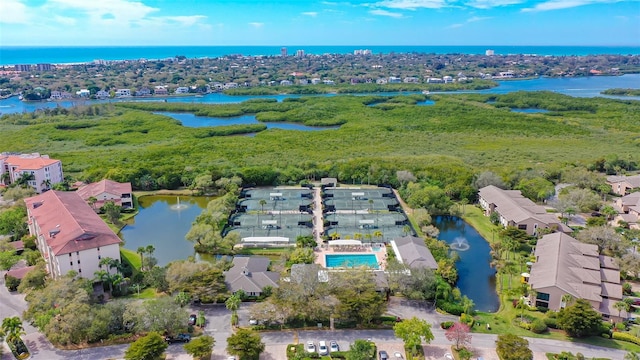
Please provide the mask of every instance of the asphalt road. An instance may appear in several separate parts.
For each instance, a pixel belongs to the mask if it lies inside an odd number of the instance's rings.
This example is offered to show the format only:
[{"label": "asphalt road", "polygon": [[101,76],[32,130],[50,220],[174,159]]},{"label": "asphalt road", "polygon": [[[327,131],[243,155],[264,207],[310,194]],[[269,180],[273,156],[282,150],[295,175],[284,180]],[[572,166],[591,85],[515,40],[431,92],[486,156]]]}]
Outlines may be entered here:
[{"label": "asphalt road", "polygon": [[[267,347],[282,347],[295,342],[303,343],[307,341],[336,340],[344,350],[357,339],[372,339],[375,343],[394,344],[401,344],[400,340],[395,337],[392,330],[307,330],[303,331],[277,331],[260,333]],[[112,359],[122,359],[128,345],[116,345],[77,350],[61,350],[54,348],[48,340],[32,326],[25,322],[24,326],[26,334],[23,338],[32,354],[31,359],[40,360],[74,359],[85,360]],[[194,313],[200,310],[204,310],[207,320],[204,331],[215,339],[213,360],[226,360],[226,340],[232,331],[230,325],[231,313],[222,305],[192,307]],[[528,338],[532,350],[539,353],[569,351],[574,353],[581,352],[587,357],[601,357],[613,359],[623,359],[625,351],[575,343],[535,338]],[[391,301],[390,312],[406,318],[414,315],[427,320],[434,325],[432,328],[435,338],[432,344],[450,346],[451,342],[446,339],[443,331],[436,325],[441,321],[450,317],[435,313],[427,307],[419,306],[411,302]],[[0,271],[0,318],[20,316],[27,305],[22,295],[8,292],[4,284],[4,274]],[[488,334],[473,334],[472,345],[475,348],[494,349],[497,336]],[[167,350],[167,359],[190,359],[180,344],[172,344]],[[250,304],[244,303],[238,311],[241,325],[248,325]],[[13,359],[6,346],[1,359]]]}]

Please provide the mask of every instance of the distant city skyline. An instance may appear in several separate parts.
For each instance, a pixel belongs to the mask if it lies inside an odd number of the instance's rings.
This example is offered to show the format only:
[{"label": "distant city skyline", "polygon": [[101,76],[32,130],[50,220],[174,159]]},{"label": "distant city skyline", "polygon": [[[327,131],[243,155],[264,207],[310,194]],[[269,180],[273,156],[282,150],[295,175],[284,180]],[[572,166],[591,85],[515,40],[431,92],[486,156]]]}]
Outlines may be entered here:
[{"label": "distant city skyline", "polygon": [[461,2],[450,0],[371,0],[367,1],[271,0],[136,0],[3,0],[0,4],[0,46],[76,46],[213,45],[225,46],[238,45],[391,45],[559,45],[640,46],[640,0],[552,0],[534,1],[512,0],[476,0]]}]

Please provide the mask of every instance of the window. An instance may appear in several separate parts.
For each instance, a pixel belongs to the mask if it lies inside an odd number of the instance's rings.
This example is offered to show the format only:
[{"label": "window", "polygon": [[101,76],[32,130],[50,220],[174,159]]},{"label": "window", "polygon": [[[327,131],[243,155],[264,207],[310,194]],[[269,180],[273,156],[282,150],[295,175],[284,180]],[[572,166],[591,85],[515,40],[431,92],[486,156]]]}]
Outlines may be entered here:
[{"label": "window", "polygon": [[79,252],[77,250],[76,255],[79,256]]},{"label": "window", "polygon": [[519,230],[527,230],[527,225],[525,224],[519,224],[518,227]]},{"label": "window", "polygon": [[70,252],[69,255],[70,259],[72,256],[72,254]]},{"label": "window", "polygon": [[82,272],[82,269],[78,269],[78,271],[81,275]]},{"label": "window", "polygon": [[80,260],[77,260],[77,264],[80,264]]},{"label": "window", "polygon": [[536,307],[541,307],[548,308],[548,304],[547,302],[537,301],[536,302]]},{"label": "window", "polygon": [[98,254],[98,260],[102,259],[101,258],[100,254],[99,256]]},{"label": "window", "polygon": [[537,295],[536,299],[539,300],[547,301],[548,302],[550,298],[550,295],[548,293],[544,293],[538,292]]},{"label": "window", "polygon": [[70,264],[71,268],[73,266],[73,262],[71,260]]}]

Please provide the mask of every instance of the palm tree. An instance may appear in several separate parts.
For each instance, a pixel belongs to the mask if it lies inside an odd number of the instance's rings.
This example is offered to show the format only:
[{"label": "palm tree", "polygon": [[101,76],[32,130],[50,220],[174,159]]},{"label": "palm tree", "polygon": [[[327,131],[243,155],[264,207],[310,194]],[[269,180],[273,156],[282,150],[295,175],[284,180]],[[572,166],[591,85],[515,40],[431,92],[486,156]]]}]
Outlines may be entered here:
[{"label": "palm tree", "polygon": [[109,287],[109,294],[112,294],[112,279],[111,275],[108,271],[104,270],[99,270],[94,273],[96,281],[100,281],[104,284],[105,283],[107,283]]},{"label": "palm tree", "polygon": [[10,178],[10,173],[8,172],[4,172],[0,177],[0,181],[1,181],[3,185],[8,185]]},{"label": "palm tree", "polygon": [[139,270],[143,271],[144,269],[144,254],[146,251],[145,247],[139,246],[136,251],[140,256],[141,260],[141,269]]},{"label": "palm tree", "polygon": [[561,299],[561,308],[565,308],[566,307],[572,302],[573,302],[574,298],[572,295],[568,294],[564,294]]},{"label": "palm tree", "polygon": [[374,231],[373,236],[374,237],[378,239],[378,241],[383,237],[383,233],[379,230],[375,230],[377,231]]},{"label": "palm tree", "polygon": [[264,213],[264,205],[268,204],[266,203],[268,202],[264,199],[260,199],[259,202],[260,207],[261,205],[261,213]]},{"label": "palm tree", "polygon": [[21,319],[16,316],[14,317],[9,317],[3,319],[1,327],[6,336],[7,342],[9,342],[20,337],[21,335],[25,334]]},{"label": "palm tree", "polygon": [[614,216],[618,214],[617,210],[612,206],[608,205],[606,206],[605,206],[601,209],[601,213],[605,215],[606,217],[607,222],[609,222],[612,218]]},{"label": "palm tree", "polygon": [[97,201],[97,198],[93,196],[92,196],[87,199],[88,204],[92,207],[94,211],[96,210],[95,205]]},{"label": "palm tree", "polygon": [[621,315],[621,311],[623,311],[623,310],[627,312],[630,310],[630,304],[624,301],[619,301],[614,304],[614,308],[619,311],[619,318]]}]

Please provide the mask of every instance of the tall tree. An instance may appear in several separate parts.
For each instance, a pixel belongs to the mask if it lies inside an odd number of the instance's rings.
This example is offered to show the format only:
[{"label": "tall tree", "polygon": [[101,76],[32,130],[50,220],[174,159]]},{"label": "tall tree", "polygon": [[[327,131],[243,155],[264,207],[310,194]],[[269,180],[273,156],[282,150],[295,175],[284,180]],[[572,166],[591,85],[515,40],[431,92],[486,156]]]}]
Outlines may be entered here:
[{"label": "tall tree", "polygon": [[601,315],[591,307],[591,305],[585,299],[578,299],[575,303],[561,310],[558,314],[558,326],[567,332],[567,334],[573,337],[583,337],[593,334],[597,332],[601,323]]},{"label": "tall tree", "polygon": [[265,345],[262,341],[260,335],[256,332],[250,329],[240,328],[232,335],[227,340],[227,345],[226,349],[229,354],[238,356],[242,360],[258,360],[260,355],[265,350]]},{"label": "tall tree", "polygon": [[203,335],[193,339],[188,343],[183,346],[186,352],[190,355],[196,359],[201,359],[210,358],[215,341],[214,338],[208,335]]},{"label": "tall tree", "polygon": [[503,334],[498,336],[496,343],[496,351],[501,360],[533,360],[533,352],[528,348],[529,343],[526,339],[512,334]]},{"label": "tall tree", "polygon": [[459,322],[455,322],[450,328],[446,330],[445,335],[448,340],[454,342],[455,348],[459,351],[463,347],[470,345],[472,336],[470,334],[470,330],[469,326],[463,323]]},{"label": "tall tree", "polygon": [[161,335],[155,332],[152,332],[147,335],[133,342],[125,352],[125,360],[154,360],[159,358],[164,352],[169,345],[164,340]]},{"label": "tall tree", "polygon": [[434,337],[431,331],[431,326],[427,321],[413,317],[414,318],[404,320],[395,324],[393,328],[396,336],[403,340],[406,348],[411,348],[414,356],[417,354],[417,347],[421,345],[423,341],[427,343],[431,342],[434,338]]},{"label": "tall tree", "polygon": [[6,337],[7,341],[11,341],[18,338],[24,334],[24,330],[21,319],[16,316],[14,317],[8,317],[3,319],[1,328]]}]

